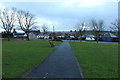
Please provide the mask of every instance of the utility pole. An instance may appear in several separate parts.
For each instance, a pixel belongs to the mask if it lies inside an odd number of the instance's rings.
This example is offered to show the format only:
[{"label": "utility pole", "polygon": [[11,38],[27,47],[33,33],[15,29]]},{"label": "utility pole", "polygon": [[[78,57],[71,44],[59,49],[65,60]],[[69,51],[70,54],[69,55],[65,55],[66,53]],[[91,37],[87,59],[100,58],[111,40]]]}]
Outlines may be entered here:
[{"label": "utility pole", "polygon": [[55,38],[54,31],[54,25],[53,28],[53,40]]},{"label": "utility pole", "polygon": [[53,34],[54,32],[54,25],[53,27]]}]

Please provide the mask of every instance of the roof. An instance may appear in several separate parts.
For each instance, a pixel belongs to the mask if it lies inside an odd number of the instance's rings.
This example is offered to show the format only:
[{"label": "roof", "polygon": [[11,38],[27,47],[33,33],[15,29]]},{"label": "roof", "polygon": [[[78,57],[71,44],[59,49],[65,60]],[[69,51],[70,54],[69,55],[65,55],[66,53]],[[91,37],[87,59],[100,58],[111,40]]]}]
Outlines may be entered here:
[{"label": "roof", "polygon": [[56,36],[59,37],[66,37],[64,36]]},{"label": "roof", "polygon": [[110,32],[110,36],[113,37],[117,37],[117,36],[111,33]]},{"label": "roof", "polygon": [[76,34],[76,32],[69,32],[69,34]]},{"label": "roof", "polygon": [[86,37],[97,37],[94,35],[86,35]]},{"label": "roof", "polygon": [[14,33],[14,35],[24,35],[26,33]]},{"label": "roof", "polygon": [[105,32],[104,37],[117,37],[117,36],[111,33],[106,33]]},{"label": "roof", "polygon": [[79,36],[79,38],[82,37],[97,37],[94,35],[81,35],[83,36]]}]

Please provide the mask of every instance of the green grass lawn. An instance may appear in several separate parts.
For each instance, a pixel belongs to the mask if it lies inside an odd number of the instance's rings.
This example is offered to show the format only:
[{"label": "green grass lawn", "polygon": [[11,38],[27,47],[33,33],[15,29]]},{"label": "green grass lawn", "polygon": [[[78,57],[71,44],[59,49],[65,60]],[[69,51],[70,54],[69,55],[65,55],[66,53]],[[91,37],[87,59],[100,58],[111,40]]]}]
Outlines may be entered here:
[{"label": "green grass lawn", "polygon": [[82,42],[70,42],[72,48],[79,63],[83,70],[83,74],[85,78],[118,78],[118,44],[104,43],[98,43]]},{"label": "green grass lawn", "polygon": [[[3,70],[2,74],[3,78],[11,78],[20,77],[22,76],[31,69],[38,64],[48,56],[48,54],[49,54],[56,48],[51,48],[48,41],[4,41],[3,43],[2,52],[3,64],[2,62],[3,66],[2,64],[3,69],[1,70]],[[57,46],[61,44],[61,42],[54,42],[56,45]]]}]

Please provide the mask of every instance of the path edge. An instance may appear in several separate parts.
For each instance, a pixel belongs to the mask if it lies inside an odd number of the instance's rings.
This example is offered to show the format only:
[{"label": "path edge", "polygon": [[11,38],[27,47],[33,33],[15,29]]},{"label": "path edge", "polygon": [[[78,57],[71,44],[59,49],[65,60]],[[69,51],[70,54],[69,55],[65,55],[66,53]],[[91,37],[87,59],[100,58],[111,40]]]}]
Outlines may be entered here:
[{"label": "path edge", "polygon": [[80,65],[77,58],[76,57],[74,52],[72,48],[71,47],[70,43],[68,42],[72,51],[72,53],[77,64],[78,68],[79,71],[82,78],[84,78],[83,71],[83,70]]},{"label": "path edge", "polygon": [[[55,48],[51,53],[46,56],[45,59],[44,59],[39,63],[34,66],[34,67],[29,70],[22,76],[20,77],[23,78],[30,78],[26,76],[39,66],[46,60],[46,58],[47,58],[58,48],[60,47],[55,47]],[[62,43],[61,42],[61,44],[62,44]],[[59,46],[60,46],[60,45],[59,44]]]}]

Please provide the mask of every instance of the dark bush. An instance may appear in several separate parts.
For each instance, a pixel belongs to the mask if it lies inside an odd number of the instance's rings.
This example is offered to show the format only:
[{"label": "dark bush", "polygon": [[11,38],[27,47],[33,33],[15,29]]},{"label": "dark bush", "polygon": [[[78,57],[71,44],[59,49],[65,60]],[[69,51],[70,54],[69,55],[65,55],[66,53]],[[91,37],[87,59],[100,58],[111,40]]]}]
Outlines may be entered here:
[{"label": "dark bush", "polygon": [[13,37],[13,33],[10,33],[2,32],[2,38],[8,38],[8,37],[12,38]]}]

